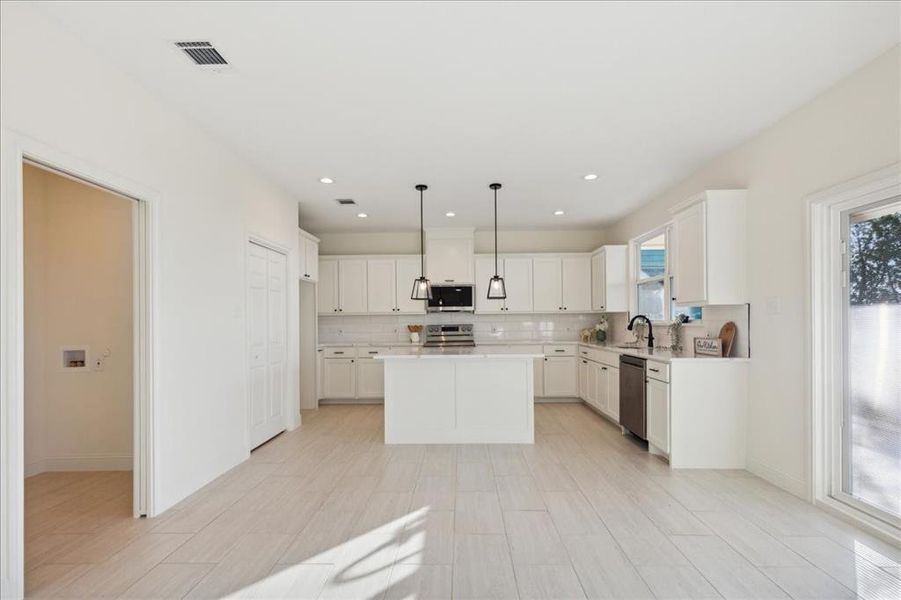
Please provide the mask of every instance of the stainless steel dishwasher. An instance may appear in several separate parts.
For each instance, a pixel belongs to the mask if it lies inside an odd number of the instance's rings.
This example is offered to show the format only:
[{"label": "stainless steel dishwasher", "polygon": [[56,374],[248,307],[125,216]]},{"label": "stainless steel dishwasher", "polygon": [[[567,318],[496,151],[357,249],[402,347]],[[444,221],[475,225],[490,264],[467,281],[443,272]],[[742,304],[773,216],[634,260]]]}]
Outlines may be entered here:
[{"label": "stainless steel dishwasher", "polygon": [[625,355],[620,355],[620,408],[619,421],[622,426],[641,439],[646,440],[646,359]]}]

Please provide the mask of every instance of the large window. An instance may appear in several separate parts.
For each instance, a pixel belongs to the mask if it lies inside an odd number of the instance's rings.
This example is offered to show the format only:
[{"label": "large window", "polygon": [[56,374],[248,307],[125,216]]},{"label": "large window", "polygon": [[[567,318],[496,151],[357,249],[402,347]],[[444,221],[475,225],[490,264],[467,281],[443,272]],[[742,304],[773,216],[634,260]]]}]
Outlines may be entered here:
[{"label": "large window", "polygon": [[702,308],[697,306],[677,306],[673,299],[676,282],[670,271],[670,259],[668,252],[670,233],[668,225],[633,240],[634,271],[633,275],[636,313],[646,315],[653,321],[669,321],[681,314],[687,315],[690,321],[699,321],[702,316]]}]

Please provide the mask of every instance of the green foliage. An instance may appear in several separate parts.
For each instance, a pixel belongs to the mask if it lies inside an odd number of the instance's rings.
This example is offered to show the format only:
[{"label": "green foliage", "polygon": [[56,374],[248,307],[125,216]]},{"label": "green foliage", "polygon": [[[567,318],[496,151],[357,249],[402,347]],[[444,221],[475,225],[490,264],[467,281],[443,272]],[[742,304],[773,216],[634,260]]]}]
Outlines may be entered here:
[{"label": "green foliage", "polygon": [[857,305],[880,304],[884,303],[895,304],[901,303],[901,213],[895,212],[881,217],[852,224],[850,228],[849,249],[850,275],[850,304]]}]

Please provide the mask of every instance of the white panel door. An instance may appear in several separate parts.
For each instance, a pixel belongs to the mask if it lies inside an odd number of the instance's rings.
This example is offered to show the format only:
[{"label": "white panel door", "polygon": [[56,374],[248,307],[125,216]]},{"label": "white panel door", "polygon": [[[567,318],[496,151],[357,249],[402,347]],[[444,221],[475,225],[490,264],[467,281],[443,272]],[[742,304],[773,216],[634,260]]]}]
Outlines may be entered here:
[{"label": "white panel door", "polygon": [[395,272],[395,259],[376,259],[367,261],[367,298],[368,312],[376,314],[389,314],[397,312],[395,298],[396,289]]},{"label": "white panel door", "polygon": [[605,280],[606,272],[606,256],[603,250],[591,256],[591,268],[592,310],[600,311],[605,310],[606,282]]},{"label": "white panel door", "polygon": [[[495,264],[493,256],[480,256],[475,258],[475,308],[477,313],[500,313],[504,311],[505,306],[503,300],[491,300],[487,299],[487,295],[489,282],[495,273]],[[504,277],[504,261],[501,259],[498,264],[498,274]]]},{"label": "white panel door", "polygon": [[664,452],[669,453],[669,384],[653,379],[647,379],[647,438],[649,442]]},{"label": "white panel door", "polygon": [[384,362],[379,360],[364,358],[356,360],[356,374],[357,398],[384,398]]},{"label": "white panel door", "polygon": [[421,300],[415,300],[411,299],[413,281],[419,277],[421,273],[421,263],[419,257],[412,257],[408,258],[400,258],[396,260],[395,291],[397,314],[424,314],[425,310],[425,302]]},{"label": "white panel door", "polygon": [[330,399],[345,399],[354,398],[356,394],[355,375],[355,360],[346,358],[325,358],[323,361],[323,398]]},{"label": "white panel door", "polygon": [[600,408],[598,395],[597,392],[598,387],[597,385],[600,370],[598,364],[594,362],[588,362],[586,370],[586,395],[588,403],[596,408]]},{"label": "white panel door", "polygon": [[595,363],[595,368],[597,375],[595,383],[595,394],[597,402],[597,408],[605,413],[609,412],[609,371],[608,367]]},{"label": "white panel door", "polygon": [[562,284],[562,305],[567,312],[583,312],[591,310],[591,256],[579,256],[577,257],[564,257],[561,262]]},{"label": "white panel door", "polygon": [[619,403],[620,399],[619,388],[619,368],[608,367],[608,382],[607,413],[612,419],[618,422],[619,414]]},{"label": "white panel door", "polygon": [[546,357],[544,363],[544,391],[546,397],[578,397],[578,384],[577,359],[573,357]]},{"label": "white panel door", "polygon": [[561,262],[560,258],[542,257],[533,259],[533,308],[535,312],[558,312],[562,310],[562,299]]},{"label": "white panel door", "polygon": [[319,278],[317,287],[318,303],[318,313],[323,315],[334,314],[338,312],[339,305],[338,274],[338,261],[331,259],[319,260]]},{"label": "white panel door", "polygon": [[674,258],[672,273],[676,285],[675,294],[677,303],[704,303],[707,299],[706,272],[706,239],[705,206],[703,202],[699,202],[673,216],[672,243],[672,254]]},{"label": "white panel door", "polygon": [[341,259],[339,263],[338,275],[339,285],[339,298],[338,313],[365,313],[367,309],[367,284],[366,271],[367,261],[363,259]]},{"label": "white panel door", "polygon": [[285,408],[287,380],[287,338],[286,321],[287,263],[285,255],[273,251],[251,242],[248,247],[248,331],[247,335],[248,343],[249,386],[248,403],[249,434],[251,448],[258,446],[285,429]]},{"label": "white panel door", "polygon": [[503,273],[507,296],[504,309],[508,312],[532,312],[533,306],[532,293],[533,295],[532,258],[508,258],[503,261]]},{"label": "white panel door", "polygon": [[587,402],[589,401],[588,388],[588,375],[590,367],[588,361],[584,359],[580,359],[578,368],[579,372],[579,396],[582,400]]}]

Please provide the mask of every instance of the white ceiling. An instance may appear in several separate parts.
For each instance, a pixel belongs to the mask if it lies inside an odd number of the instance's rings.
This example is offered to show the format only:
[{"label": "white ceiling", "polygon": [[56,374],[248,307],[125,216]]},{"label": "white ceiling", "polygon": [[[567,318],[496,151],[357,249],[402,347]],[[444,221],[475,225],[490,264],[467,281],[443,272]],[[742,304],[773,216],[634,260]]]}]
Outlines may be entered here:
[{"label": "white ceiling", "polygon": [[[900,41],[898,2],[696,3],[472,2],[335,2],[331,3],[247,2],[46,2],[38,5],[171,105],[188,115],[298,197],[304,226],[314,232],[417,229],[419,200],[413,184],[428,183],[426,225],[491,227],[490,181],[503,182],[499,203],[500,228],[584,228],[600,226],[640,206],[651,195],[686,176],[706,160],[743,141]],[[223,73],[203,72],[172,48],[175,40],[211,40],[234,67]],[[350,197],[360,208],[339,207],[333,199]],[[318,183],[324,175],[336,180],[331,186]],[[598,173],[596,182],[583,181],[586,173]]]}]

